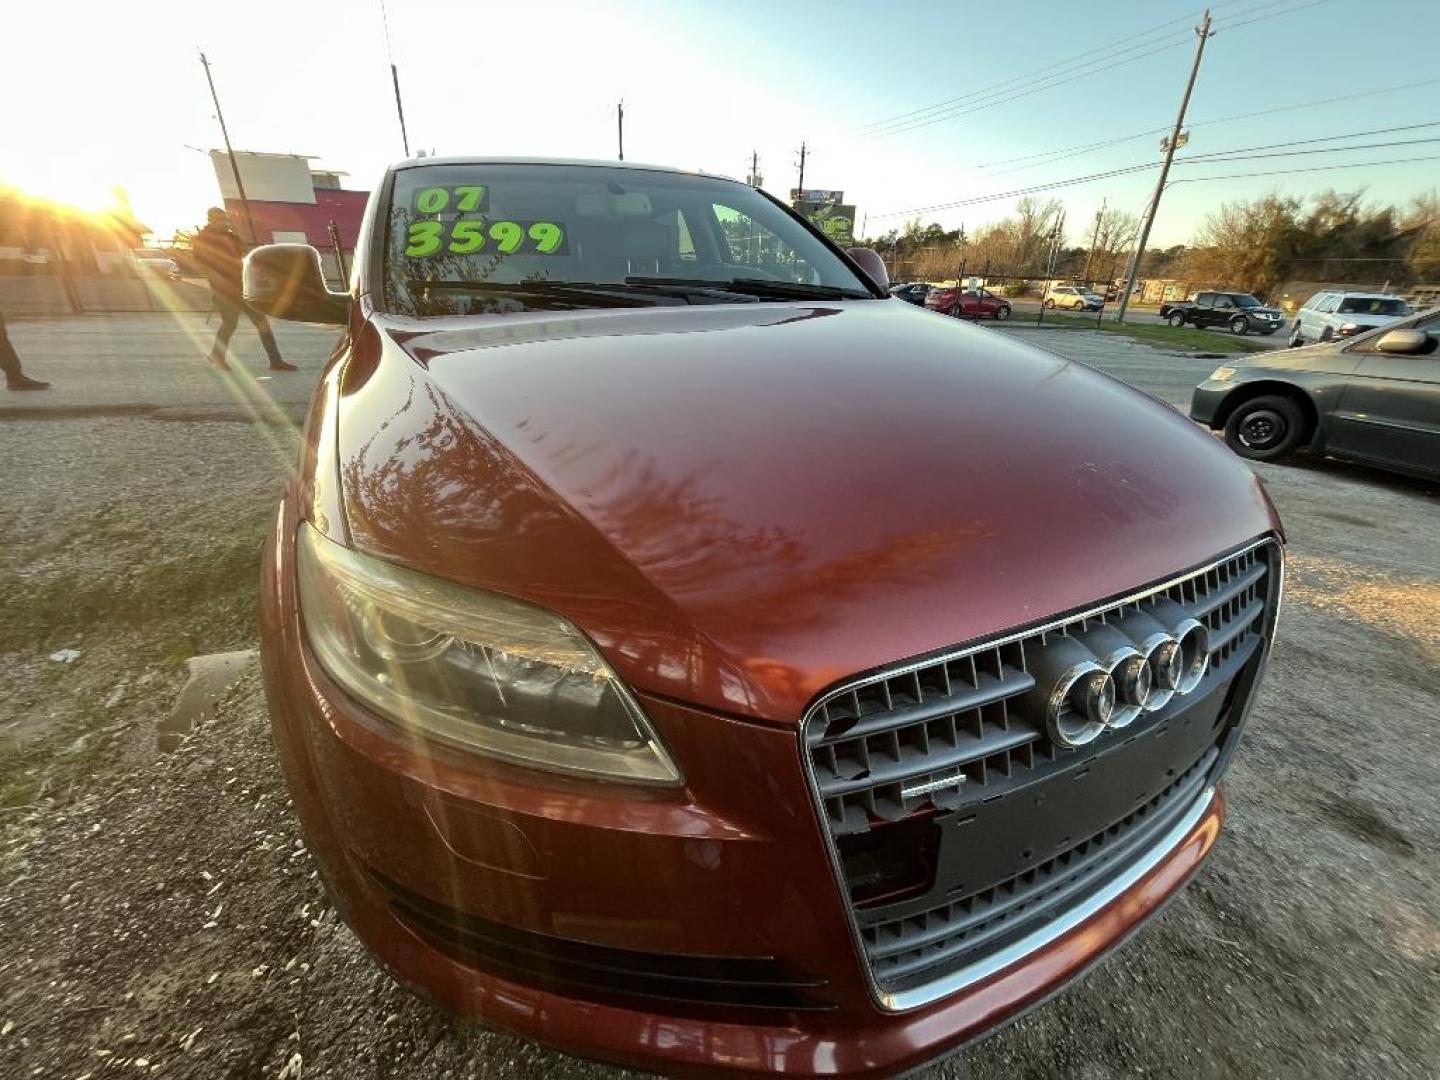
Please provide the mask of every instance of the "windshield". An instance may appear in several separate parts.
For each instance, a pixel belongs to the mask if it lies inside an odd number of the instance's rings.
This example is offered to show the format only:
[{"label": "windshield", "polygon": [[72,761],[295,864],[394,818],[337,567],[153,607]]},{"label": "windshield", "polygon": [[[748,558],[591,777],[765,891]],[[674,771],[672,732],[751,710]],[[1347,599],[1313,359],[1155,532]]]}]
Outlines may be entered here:
[{"label": "windshield", "polygon": [[1338,306],[1338,313],[1347,314],[1361,314],[1383,316],[1402,316],[1410,313],[1405,301],[1398,298],[1366,297],[1347,297]]},{"label": "windshield", "polygon": [[389,310],[416,315],[499,313],[536,308],[633,305],[805,298],[872,298],[869,287],[828,247],[758,191],[743,184],[690,174],[588,165],[476,164],[423,166],[398,170],[386,223],[385,303]]}]

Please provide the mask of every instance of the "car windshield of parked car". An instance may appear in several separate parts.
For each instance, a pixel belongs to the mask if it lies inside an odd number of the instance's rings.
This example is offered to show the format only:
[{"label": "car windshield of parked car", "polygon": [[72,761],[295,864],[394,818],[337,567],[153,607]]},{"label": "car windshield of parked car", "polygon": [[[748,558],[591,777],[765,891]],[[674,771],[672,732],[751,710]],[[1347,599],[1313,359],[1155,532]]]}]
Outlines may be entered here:
[{"label": "car windshield of parked car", "polygon": [[1382,316],[1402,316],[1409,313],[1409,308],[1405,301],[1397,298],[1357,297],[1350,297],[1343,300],[1339,306],[1338,314],[1362,314]]},{"label": "car windshield of parked car", "polygon": [[388,310],[413,315],[505,313],[529,309],[757,301],[769,299],[873,299],[871,288],[832,249],[759,191],[739,183],[691,174],[598,165],[481,163],[428,165],[397,170],[385,222],[384,303]]}]

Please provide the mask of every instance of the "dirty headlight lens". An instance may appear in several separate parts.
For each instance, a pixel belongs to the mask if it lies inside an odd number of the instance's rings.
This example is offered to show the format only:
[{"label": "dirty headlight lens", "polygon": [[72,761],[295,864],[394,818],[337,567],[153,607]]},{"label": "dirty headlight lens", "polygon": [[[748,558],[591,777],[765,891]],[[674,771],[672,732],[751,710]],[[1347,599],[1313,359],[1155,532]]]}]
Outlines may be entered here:
[{"label": "dirty headlight lens", "polygon": [[677,785],[682,778],[632,695],[579,629],[554,613],[501,595],[473,590],[357,553],[302,525],[297,540],[300,605],[308,643],[326,670],[344,689],[407,732],[477,753],[530,766],[606,779]]},{"label": "dirty headlight lens", "polygon": [[1231,379],[1235,373],[1235,369],[1231,367],[1224,367],[1222,366],[1214,370],[1209,378],[1213,381],[1226,381]]}]

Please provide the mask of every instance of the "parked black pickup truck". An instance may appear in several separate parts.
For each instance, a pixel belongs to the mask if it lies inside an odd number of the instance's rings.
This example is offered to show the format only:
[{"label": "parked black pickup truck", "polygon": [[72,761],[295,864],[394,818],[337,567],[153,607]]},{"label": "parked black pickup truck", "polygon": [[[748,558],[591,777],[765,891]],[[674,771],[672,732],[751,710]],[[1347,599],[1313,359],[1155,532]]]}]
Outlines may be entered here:
[{"label": "parked black pickup truck", "polygon": [[1280,310],[1265,306],[1251,294],[1234,292],[1199,292],[1186,301],[1175,303],[1162,303],[1159,315],[1173,326],[1179,327],[1189,323],[1197,327],[1226,326],[1234,333],[1242,335],[1253,332],[1269,335],[1275,333],[1283,325],[1285,316]]}]

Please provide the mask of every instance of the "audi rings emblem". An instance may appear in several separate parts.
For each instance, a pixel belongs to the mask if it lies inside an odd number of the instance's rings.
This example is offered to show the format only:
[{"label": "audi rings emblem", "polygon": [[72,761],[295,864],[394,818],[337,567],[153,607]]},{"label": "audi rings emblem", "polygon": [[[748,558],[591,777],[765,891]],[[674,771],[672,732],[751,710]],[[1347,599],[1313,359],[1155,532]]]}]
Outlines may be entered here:
[{"label": "audi rings emblem", "polygon": [[1161,600],[1148,611],[1135,611],[1114,623],[1090,627],[1078,635],[1052,638],[1028,664],[1037,686],[1027,697],[1032,712],[1042,711],[1045,731],[1056,745],[1073,749],[1091,743],[1105,731],[1125,728],[1143,714],[1163,709],[1175,696],[1187,694],[1200,684],[1208,668],[1210,653],[1209,630],[1171,602]]}]

